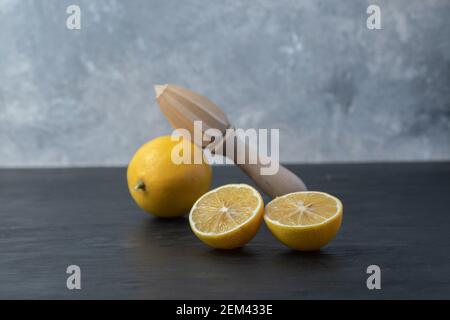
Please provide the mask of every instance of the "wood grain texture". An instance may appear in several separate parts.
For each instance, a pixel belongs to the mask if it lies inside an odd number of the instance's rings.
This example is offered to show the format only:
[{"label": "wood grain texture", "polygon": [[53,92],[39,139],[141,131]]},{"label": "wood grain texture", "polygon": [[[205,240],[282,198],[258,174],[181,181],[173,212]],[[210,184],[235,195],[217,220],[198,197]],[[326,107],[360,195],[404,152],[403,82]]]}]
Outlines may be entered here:
[{"label": "wood grain texture", "polygon": [[[226,298],[230,299],[381,298],[450,298],[450,214],[448,198],[450,191],[450,163],[396,164],[313,165],[289,166],[294,173],[300,173],[310,190],[322,190],[340,197],[344,205],[344,217],[342,229],[335,240],[320,252],[304,254],[287,249],[273,238],[264,226],[253,241],[241,250],[229,252],[213,250],[203,245],[190,231],[187,219],[161,220],[145,214],[134,204],[127,191],[124,168],[98,169],[56,169],[0,170],[0,298],[52,298],[75,299],[79,298],[200,299]],[[249,182],[248,178],[236,167],[214,167],[214,186],[235,182]],[[377,263],[382,269],[382,291],[369,291],[366,287],[366,267]],[[71,264],[80,265],[82,272],[82,291],[66,290],[66,267]]]}]

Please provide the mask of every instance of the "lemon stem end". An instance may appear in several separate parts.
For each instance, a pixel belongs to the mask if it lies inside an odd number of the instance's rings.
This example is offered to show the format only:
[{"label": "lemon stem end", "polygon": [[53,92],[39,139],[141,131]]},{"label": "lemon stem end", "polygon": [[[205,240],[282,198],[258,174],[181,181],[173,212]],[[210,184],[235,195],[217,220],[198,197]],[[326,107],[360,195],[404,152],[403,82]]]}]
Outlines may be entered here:
[{"label": "lemon stem end", "polygon": [[146,187],[145,183],[141,180],[139,180],[135,186],[134,189],[136,191],[146,191]]}]

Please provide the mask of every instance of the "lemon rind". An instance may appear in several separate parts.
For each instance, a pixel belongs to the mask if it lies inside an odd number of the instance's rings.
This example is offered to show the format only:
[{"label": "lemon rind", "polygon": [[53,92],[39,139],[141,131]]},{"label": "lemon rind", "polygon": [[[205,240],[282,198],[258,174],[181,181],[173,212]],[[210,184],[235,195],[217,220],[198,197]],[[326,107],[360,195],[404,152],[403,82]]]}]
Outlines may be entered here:
[{"label": "lemon rind", "polygon": [[[245,184],[227,184],[214,189],[207,192],[198,199],[193,205],[189,214],[189,222],[192,229],[197,233],[203,236],[207,236],[209,237],[214,236],[214,237],[218,236],[222,236],[233,232],[241,228],[251,221],[259,212],[263,206],[263,201],[261,196],[257,190],[249,185]],[[192,219],[192,212],[199,202],[206,196],[211,193],[216,192],[221,189],[229,187],[235,187],[240,188],[245,187],[243,188],[251,189],[253,193],[258,199],[258,204],[250,217],[241,224],[230,230],[223,232],[219,233],[209,232],[208,233],[201,231],[195,226],[195,222]]]},{"label": "lemon rind", "polygon": [[[337,198],[329,194],[324,192],[314,191],[302,191],[298,192],[295,192],[280,196],[274,199],[265,206],[265,210],[264,219],[267,220],[271,223],[286,228],[305,229],[314,228],[328,223],[333,220],[337,218],[342,214],[343,206],[341,201]],[[337,204],[336,211],[334,215],[321,222],[316,224],[302,225],[290,225],[284,224],[270,218],[267,213],[266,209],[269,204],[274,200],[284,198],[293,194],[297,194],[299,193],[309,193],[320,194],[333,199]]]}]

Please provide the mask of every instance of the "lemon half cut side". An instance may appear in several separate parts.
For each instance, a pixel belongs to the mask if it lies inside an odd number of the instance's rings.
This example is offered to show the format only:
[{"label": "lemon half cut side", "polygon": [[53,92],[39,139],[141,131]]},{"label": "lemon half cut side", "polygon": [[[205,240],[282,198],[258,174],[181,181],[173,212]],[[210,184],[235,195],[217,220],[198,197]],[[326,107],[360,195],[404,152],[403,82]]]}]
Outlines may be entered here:
[{"label": "lemon half cut side", "polygon": [[267,226],[273,235],[284,244],[289,247],[297,250],[306,251],[313,251],[318,250],[332,240],[337,233],[342,223],[343,210],[343,206],[341,201],[335,197],[324,192],[310,191],[304,192],[295,192],[276,198],[266,205],[264,219]]},{"label": "lemon half cut side", "polygon": [[264,205],[262,197],[257,190],[250,186],[245,184],[229,184],[210,191],[199,198],[193,206],[189,215],[189,222],[192,230],[199,239],[211,247],[223,249],[232,249],[241,247],[251,240],[256,234],[261,224],[264,211]]}]

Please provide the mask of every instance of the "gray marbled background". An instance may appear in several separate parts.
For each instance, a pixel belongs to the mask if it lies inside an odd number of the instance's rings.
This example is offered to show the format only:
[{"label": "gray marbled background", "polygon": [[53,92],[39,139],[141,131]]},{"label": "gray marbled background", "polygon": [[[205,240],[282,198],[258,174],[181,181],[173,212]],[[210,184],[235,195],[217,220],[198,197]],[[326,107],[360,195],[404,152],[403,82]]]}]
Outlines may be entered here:
[{"label": "gray marbled background", "polygon": [[[150,138],[169,133],[171,129],[156,106],[152,84],[169,82],[183,85],[206,95],[225,109],[236,127],[281,128],[281,159],[286,162],[304,162],[450,159],[450,0],[385,0],[375,2],[382,8],[382,30],[374,31],[366,29],[366,8],[373,1],[227,0],[132,1],[96,0],[61,1],[53,0],[0,0],[0,166],[125,165],[137,147]],[[73,31],[65,28],[66,6],[77,3],[82,9],[82,29]]]}]

